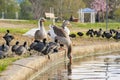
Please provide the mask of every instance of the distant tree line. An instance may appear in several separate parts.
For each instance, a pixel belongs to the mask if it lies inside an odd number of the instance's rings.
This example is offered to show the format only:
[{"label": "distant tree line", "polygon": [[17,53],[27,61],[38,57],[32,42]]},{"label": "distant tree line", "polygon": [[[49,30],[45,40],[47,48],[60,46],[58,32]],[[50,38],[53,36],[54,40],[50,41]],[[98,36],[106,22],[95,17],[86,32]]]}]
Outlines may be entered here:
[{"label": "distant tree line", "polygon": [[[105,19],[106,13],[105,15],[106,9],[106,0],[4,0],[0,0],[0,15],[2,19],[2,17],[6,18],[13,19],[17,18],[17,14],[18,14],[18,18],[21,19],[40,19],[38,18],[43,17],[46,15],[43,13],[48,12],[50,12],[50,8],[54,9],[53,10],[52,12],[54,12],[55,16],[62,18],[67,19],[72,15],[77,18],[78,17],[78,13],[77,13],[79,9],[87,7],[95,9],[97,11],[96,16],[96,20],[99,19],[101,20],[99,21],[104,21]],[[109,19],[113,20],[117,20],[120,21],[119,19],[120,17],[120,0],[108,0],[109,4],[108,2],[109,11],[108,9],[109,14],[109,16],[108,14]],[[19,3],[17,2],[19,1]],[[99,6],[99,10],[98,8]],[[4,17],[3,15],[4,13]]]}]

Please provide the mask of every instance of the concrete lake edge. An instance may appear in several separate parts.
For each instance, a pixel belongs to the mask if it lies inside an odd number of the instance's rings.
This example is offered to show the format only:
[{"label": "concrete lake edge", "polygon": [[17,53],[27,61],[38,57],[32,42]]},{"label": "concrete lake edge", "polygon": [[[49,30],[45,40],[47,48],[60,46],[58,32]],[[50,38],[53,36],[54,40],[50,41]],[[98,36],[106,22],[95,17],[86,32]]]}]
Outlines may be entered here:
[{"label": "concrete lake edge", "polygon": [[[58,53],[53,54],[49,55],[52,57],[50,58],[52,59],[48,60],[47,56],[33,56],[19,60],[18,59],[15,63],[14,61],[13,64],[7,68],[8,69],[0,74],[3,76],[0,76],[0,80],[32,80],[34,77],[50,68],[51,67],[60,63],[64,61],[65,59],[64,55],[65,55],[64,53],[66,52],[63,51]],[[99,55],[106,54],[111,52],[120,51],[120,43],[118,42],[113,42],[109,44],[108,43],[102,44],[93,45],[83,46],[73,46],[73,50],[72,52],[73,58],[78,58],[76,57],[82,58],[88,56]]]}]

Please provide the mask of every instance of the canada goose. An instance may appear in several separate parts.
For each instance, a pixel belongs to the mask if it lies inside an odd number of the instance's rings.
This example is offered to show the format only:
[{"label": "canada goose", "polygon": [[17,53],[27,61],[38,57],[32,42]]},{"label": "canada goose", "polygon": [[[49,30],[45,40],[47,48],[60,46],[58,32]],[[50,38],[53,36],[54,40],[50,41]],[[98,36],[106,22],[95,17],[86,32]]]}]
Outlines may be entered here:
[{"label": "canada goose", "polygon": [[38,25],[39,23],[39,27],[40,29],[36,31],[34,36],[35,40],[40,40],[47,39],[47,34],[45,29],[44,26],[43,22],[46,20],[42,18],[40,19]]},{"label": "canada goose", "polygon": [[40,30],[40,20],[42,19],[41,17],[38,21],[38,27],[37,28],[33,28],[28,31],[22,35],[27,36],[33,38],[35,36],[35,32],[38,30]]}]

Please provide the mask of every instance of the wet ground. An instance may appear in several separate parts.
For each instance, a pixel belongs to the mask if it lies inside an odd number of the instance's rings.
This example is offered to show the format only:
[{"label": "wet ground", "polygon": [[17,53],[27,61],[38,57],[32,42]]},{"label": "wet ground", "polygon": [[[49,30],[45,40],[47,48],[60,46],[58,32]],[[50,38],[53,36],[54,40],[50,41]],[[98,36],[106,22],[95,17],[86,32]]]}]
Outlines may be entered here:
[{"label": "wet ground", "polygon": [[75,59],[72,65],[68,62],[65,62],[58,65],[54,67],[51,67],[50,70],[46,71],[45,73],[41,74],[34,79],[32,80],[120,80],[120,54],[119,54],[120,52],[116,52],[114,53],[102,56],[99,56],[87,57],[83,59]]}]

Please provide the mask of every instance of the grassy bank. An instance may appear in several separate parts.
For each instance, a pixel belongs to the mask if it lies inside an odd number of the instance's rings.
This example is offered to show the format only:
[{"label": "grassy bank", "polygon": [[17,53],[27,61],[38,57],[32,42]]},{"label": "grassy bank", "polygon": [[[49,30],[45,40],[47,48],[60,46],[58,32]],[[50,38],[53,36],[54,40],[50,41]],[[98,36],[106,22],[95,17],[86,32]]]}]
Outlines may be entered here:
[{"label": "grassy bank", "polygon": [[0,73],[5,70],[6,70],[7,66],[11,65],[11,63],[22,58],[18,57],[13,57],[15,58],[10,58],[0,59]]},{"label": "grassy bank", "polygon": [[[11,20],[12,21],[8,20],[3,20],[5,21],[1,20],[0,21],[0,25],[1,23],[0,28],[0,32],[5,32],[6,28],[11,30],[11,32],[15,33],[19,33],[23,34],[24,33],[30,29],[33,28],[38,27],[38,23],[37,22],[39,21],[35,20],[19,20],[21,21],[17,20],[19,21]],[[71,22],[72,26],[71,24],[71,27],[69,27],[71,30],[71,32],[75,32],[76,28],[80,30],[81,29],[87,29],[87,30],[91,28],[96,29],[102,28],[102,29],[106,30],[106,23],[91,23],[93,24],[89,23],[83,23],[75,22]],[[120,23],[114,23],[116,22],[112,23],[108,23],[108,30],[111,29],[118,29],[119,26],[120,28]],[[46,21],[45,23],[45,27],[48,31],[49,28],[47,27],[53,22],[49,21]],[[63,23],[61,22],[56,22],[56,25],[59,26]],[[1,24],[4,23],[3,25]]]},{"label": "grassy bank", "polygon": [[18,33],[22,34],[28,31],[30,29],[25,28],[27,29],[23,28],[22,29],[20,28],[6,28],[2,27],[4,28],[0,28],[0,32],[3,33],[5,33],[7,29],[10,30],[10,33]]},{"label": "grassy bank", "polygon": [[[74,23],[72,24],[76,27],[87,29],[91,28],[96,29],[101,28],[106,29],[106,23],[91,23],[93,24],[89,23]],[[116,28],[120,27],[120,23],[108,23],[108,29],[118,29]]]},{"label": "grassy bank", "polygon": [[[22,42],[26,40],[27,41],[31,42],[29,38],[27,37],[25,37],[20,34],[22,34],[26,32],[30,29],[36,27],[37,27],[37,21],[35,20],[32,20],[28,21],[0,21],[0,32],[2,35],[7,31],[5,30],[9,29],[12,35],[14,32],[15,40],[11,43],[15,43],[16,40],[18,40]],[[88,37],[84,36],[82,37],[77,37],[76,39],[72,39],[73,45],[77,45],[81,46],[86,45],[97,44],[101,44],[114,42],[113,40],[109,40],[109,41],[105,39],[93,38],[92,39]],[[73,26],[69,27],[71,31],[71,33],[78,31],[81,31],[82,29],[87,30],[90,28],[97,29],[101,28],[105,29],[105,23],[97,23],[93,24],[87,23],[77,23],[73,22],[71,23],[72,25]],[[11,64],[13,62],[17,60],[23,58],[21,57],[22,58],[18,57],[14,57],[12,58],[1,59],[0,62],[0,73],[5,70],[7,66]],[[109,28],[112,28],[117,29],[120,25],[119,23],[109,23]],[[45,25],[46,29],[48,29],[49,24],[52,24],[50,23],[52,22],[48,21],[44,23],[46,24]],[[55,24],[60,26],[61,24],[61,22],[59,22]],[[5,41],[3,41],[1,40],[0,43],[1,44]],[[0,38],[2,38],[2,36],[0,36]],[[15,34],[17,33],[20,35]],[[4,25],[2,24],[3,22],[4,24]]]}]

